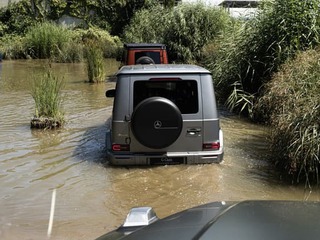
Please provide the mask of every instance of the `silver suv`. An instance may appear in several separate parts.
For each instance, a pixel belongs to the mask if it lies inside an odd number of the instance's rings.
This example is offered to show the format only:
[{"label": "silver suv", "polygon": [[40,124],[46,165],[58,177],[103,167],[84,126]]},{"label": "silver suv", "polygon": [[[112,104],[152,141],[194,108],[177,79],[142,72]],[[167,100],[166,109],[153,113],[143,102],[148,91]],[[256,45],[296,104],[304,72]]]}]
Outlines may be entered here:
[{"label": "silver suv", "polygon": [[106,97],[114,97],[113,111],[110,128],[107,130],[106,141],[108,161],[114,165],[146,165],[169,164],[192,164],[221,162],[223,158],[223,133],[220,126],[212,79],[210,72],[204,68],[193,65],[179,64],[135,65],[122,67],[117,74],[116,88],[106,92]]}]

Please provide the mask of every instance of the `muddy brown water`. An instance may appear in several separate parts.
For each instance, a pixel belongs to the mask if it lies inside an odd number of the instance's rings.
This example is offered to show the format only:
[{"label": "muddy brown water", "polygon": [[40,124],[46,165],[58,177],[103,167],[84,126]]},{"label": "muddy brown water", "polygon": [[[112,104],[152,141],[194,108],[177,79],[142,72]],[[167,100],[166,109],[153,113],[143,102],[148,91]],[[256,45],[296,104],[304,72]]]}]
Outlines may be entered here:
[{"label": "muddy brown water", "polygon": [[[254,199],[319,200],[319,192],[306,190],[302,187],[292,186],[281,182],[267,160],[268,153],[267,140],[268,131],[265,127],[253,124],[221,110],[221,122],[225,137],[225,159],[221,164],[203,165],[184,165],[149,167],[112,167],[105,163],[105,139],[106,121],[112,112],[112,99],[105,99],[105,91],[113,87],[115,83],[90,84],[86,82],[87,77],[84,64],[52,64],[53,71],[65,77],[67,84],[63,92],[64,100],[63,107],[67,121],[64,128],[54,131],[30,130],[30,120],[34,111],[34,103],[30,93],[30,82],[33,76],[45,62],[32,60],[33,61],[3,61],[0,65],[0,233],[0,239],[47,239],[52,191],[56,188],[56,201],[53,225],[50,239],[65,240],[93,239],[118,226],[122,223],[129,209],[135,206],[152,206],[161,218],[190,207],[213,201],[221,201]],[[110,76],[118,69],[118,63],[114,60],[107,60],[106,65]]]}]

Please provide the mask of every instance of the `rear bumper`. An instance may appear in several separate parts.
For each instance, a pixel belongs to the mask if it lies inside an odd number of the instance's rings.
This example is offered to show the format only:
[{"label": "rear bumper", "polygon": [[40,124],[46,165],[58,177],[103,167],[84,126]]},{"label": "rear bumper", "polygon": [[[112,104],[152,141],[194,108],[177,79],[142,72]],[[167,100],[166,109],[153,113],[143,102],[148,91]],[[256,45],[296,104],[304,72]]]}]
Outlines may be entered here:
[{"label": "rear bumper", "polygon": [[141,152],[137,153],[133,152],[120,153],[111,151],[111,141],[110,143],[111,136],[111,132],[112,131],[108,130],[106,136],[107,159],[111,165],[162,165],[185,164],[201,164],[220,163],[223,159],[224,154],[223,137],[223,133],[220,129],[220,142],[221,146],[219,150],[211,151],[199,151],[177,152],[163,152],[159,153]]},{"label": "rear bumper", "polygon": [[162,165],[185,164],[199,164],[220,163],[223,158],[223,150],[219,151],[212,151],[190,152],[178,152],[172,153],[168,152],[166,153],[152,154],[144,153],[116,154],[109,151],[107,154],[109,163],[113,165]]}]

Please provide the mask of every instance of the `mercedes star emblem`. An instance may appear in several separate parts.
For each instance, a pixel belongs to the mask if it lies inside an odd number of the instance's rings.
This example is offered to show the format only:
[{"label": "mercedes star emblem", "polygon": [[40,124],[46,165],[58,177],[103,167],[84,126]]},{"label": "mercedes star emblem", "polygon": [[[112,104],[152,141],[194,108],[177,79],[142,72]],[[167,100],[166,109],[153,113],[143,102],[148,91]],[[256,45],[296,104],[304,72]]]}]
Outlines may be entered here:
[{"label": "mercedes star emblem", "polygon": [[161,128],[162,124],[163,123],[159,120],[156,120],[154,123],[154,128],[157,129]]}]

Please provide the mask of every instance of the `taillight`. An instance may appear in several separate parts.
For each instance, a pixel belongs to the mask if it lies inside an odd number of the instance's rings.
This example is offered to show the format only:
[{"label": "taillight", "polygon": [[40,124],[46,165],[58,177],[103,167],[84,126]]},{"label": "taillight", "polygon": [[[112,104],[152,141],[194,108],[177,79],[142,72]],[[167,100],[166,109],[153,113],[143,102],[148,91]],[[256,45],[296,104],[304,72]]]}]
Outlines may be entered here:
[{"label": "taillight", "polygon": [[205,143],[203,145],[203,150],[219,150],[220,148],[220,143],[218,140],[217,142]]},{"label": "taillight", "polygon": [[117,152],[122,151],[130,151],[130,145],[126,144],[112,144],[112,150]]}]

